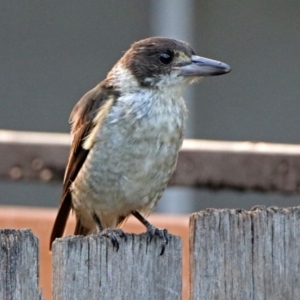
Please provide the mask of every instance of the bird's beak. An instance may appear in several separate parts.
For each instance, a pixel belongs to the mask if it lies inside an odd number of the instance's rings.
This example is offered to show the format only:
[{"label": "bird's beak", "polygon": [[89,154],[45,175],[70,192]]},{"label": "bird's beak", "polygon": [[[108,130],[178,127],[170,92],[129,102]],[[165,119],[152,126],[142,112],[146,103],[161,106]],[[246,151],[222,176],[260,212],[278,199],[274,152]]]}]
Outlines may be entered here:
[{"label": "bird's beak", "polygon": [[180,75],[183,76],[213,76],[225,74],[231,71],[231,67],[223,62],[217,61],[211,59],[193,55],[191,58],[191,62],[187,65],[180,67],[181,70]]}]

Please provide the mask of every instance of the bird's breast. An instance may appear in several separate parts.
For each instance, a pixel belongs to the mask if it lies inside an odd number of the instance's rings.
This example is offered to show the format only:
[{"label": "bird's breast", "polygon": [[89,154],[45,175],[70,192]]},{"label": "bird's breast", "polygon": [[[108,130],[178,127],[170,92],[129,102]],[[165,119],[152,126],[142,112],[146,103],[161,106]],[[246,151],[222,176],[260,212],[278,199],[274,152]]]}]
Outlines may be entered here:
[{"label": "bird's breast", "polygon": [[179,149],[182,143],[186,111],[183,99],[169,99],[164,102],[160,99],[156,99],[144,94],[132,98],[120,98],[113,106],[95,136],[95,142],[83,166],[76,179],[73,187],[77,186],[76,190],[84,191],[76,198],[84,196],[96,204],[103,210],[115,209],[122,211],[127,210],[140,209],[154,200],[161,194],[170,178],[175,166]]}]

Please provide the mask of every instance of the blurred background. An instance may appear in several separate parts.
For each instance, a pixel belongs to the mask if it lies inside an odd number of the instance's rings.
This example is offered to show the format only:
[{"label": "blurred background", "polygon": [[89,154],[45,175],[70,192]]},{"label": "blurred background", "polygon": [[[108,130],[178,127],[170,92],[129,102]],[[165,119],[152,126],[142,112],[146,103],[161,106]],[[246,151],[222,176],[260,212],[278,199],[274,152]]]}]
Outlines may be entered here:
[{"label": "blurred background", "polygon": [[[55,1],[21,1],[1,0],[0,5],[0,129],[57,132],[69,132],[68,118],[72,108],[83,94],[105,78],[106,74],[133,42],[151,36],[165,36],[188,41],[199,55],[223,61],[231,65],[233,71],[225,76],[206,78],[199,84],[188,90],[185,96],[189,109],[189,121],[186,138],[240,141],[244,140],[283,143],[300,143],[300,102],[300,1],[240,1],[236,0],[228,1],[175,0],[145,1],[132,0],[122,1],[79,1],[75,0]],[[299,196],[227,191],[194,190],[175,187],[167,189],[156,211],[174,213],[187,213],[209,207],[221,208],[226,207],[249,208],[257,204],[290,206],[299,204]],[[22,182],[0,182],[0,204],[57,207],[61,192],[61,184],[27,183]]]}]

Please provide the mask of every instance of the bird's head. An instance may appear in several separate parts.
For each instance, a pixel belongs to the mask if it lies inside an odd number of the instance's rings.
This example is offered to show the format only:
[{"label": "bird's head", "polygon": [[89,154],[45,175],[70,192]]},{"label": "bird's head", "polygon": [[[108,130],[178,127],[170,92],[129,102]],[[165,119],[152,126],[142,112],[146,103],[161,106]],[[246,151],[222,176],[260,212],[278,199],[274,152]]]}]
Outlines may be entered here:
[{"label": "bird's head", "polygon": [[[227,73],[231,70],[230,66],[224,63],[203,57],[197,56],[189,44],[185,42],[174,39],[158,37],[152,37],[134,43],[128,51],[124,55],[112,71],[119,74],[117,75],[120,80],[121,77],[134,79],[139,86],[162,89],[169,88],[175,88],[183,91],[185,87],[196,79],[205,76],[213,76]],[[119,73],[124,73],[123,75]]]}]

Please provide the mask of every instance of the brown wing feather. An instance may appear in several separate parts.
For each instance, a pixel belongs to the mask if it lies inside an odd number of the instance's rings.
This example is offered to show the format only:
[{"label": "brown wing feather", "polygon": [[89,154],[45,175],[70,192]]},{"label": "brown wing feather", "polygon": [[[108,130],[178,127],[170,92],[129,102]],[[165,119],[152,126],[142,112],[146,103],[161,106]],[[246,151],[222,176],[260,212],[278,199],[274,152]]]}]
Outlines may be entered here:
[{"label": "brown wing feather", "polygon": [[117,96],[113,91],[111,87],[104,87],[103,84],[100,84],[83,96],[75,106],[71,114],[70,119],[72,123],[72,128],[71,133],[73,137],[69,158],[65,173],[61,202],[53,227],[50,239],[50,251],[52,246],[53,241],[63,235],[68,217],[72,207],[70,188],[71,184],[75,179],[83,164],[89,152],[89,149],[84,149],[83,146],[85,139],[91,132],[95,125],[93,121],[96,115],[108,98],[112,95]]}]

